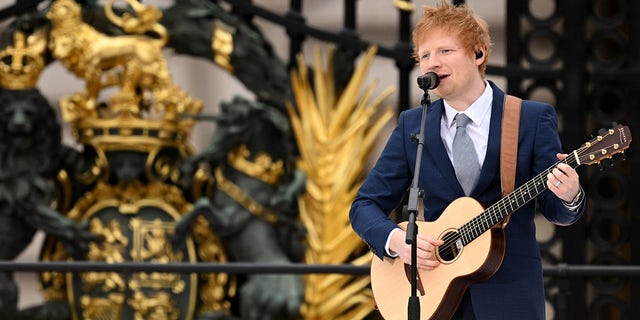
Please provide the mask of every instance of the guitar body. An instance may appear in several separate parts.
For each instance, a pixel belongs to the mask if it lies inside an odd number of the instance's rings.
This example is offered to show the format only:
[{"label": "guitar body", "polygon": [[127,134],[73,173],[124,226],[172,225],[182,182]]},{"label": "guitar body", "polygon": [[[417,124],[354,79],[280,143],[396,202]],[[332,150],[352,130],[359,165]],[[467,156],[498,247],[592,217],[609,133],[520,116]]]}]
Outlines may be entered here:
[{"label": "guitar body", "polygon": [[[504,257],[505,243],[504,231],[499,223],[480,235],[458,251],[459,246],[455,246],[453,254],[446,248],[447,244],[439,247],[439,252],[448,252],[448,254],[439,254],[440,265],[434,271],[418,270],[418,285],[417,295],[419,299],[421,319],[450,319],[457,309],[465,290],[470,284],[488,279],[497,271]],[[410,267],[404,264],[401,259],[386,258],[382,261],[374,256],[371,266],[371,281],[373,293],[379,310],[385,319],[408,319],[408,301],[411,294]],[[451,203],[438,220],[431,222],[417,221],[418,233],[445,240],[457,232],[457,228],[470,221],[484,210],[483,206],[473,198],[462,197]],[[406,221],[399,225],[406,229]]]}]

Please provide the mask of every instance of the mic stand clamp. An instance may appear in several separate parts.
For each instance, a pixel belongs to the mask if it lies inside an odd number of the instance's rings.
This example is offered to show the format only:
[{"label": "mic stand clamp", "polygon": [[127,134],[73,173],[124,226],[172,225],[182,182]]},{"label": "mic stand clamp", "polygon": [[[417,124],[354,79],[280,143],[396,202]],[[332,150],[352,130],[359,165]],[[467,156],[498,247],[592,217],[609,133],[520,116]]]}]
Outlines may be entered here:
[{"label": "mic stand clamp", "polygon": [[417,283],[418,279],[417,272],[417,240],[418,228],[416,222],[418,211],[418,204],[424,197],[424,191],[419,188],[418,183],[420,172],[422,153],[424,145],[424,130],[428,108],[431,102],[427,90],[424,88],[424,94],[421,101],[422,107],[422,114],[419,134],[411,137],[412,140],[417,143],[417,149],[415,166],[413,179],[409,194],[407,206],[408,218],[408,222],[406,232],[406,243],[411,245],[411,281],[411,294],[408,303],[408,320],[416,320],[420,319],[420,303],[417,294]]}]

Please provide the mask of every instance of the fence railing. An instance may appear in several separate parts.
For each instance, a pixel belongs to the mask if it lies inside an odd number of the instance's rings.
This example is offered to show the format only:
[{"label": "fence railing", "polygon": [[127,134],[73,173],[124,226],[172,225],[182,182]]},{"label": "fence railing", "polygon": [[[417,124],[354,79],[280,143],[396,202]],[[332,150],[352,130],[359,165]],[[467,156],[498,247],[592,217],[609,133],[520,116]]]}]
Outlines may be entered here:
[{"label": "fence railing", "polygon": [[[168,263],[128,262],[111,264],[102,262],[79,261],[49,262],[27,262],[0,260],[0,271],[9,272],[46,272],[50,271],[63,272],[120,272],[124,273],[139,272],[190,273],[217,273],[240,274],[268,273],[273,274],[346,274],[361,275],[370,273],[370,266],[356,266],[348,264],[338,264],[332,265],[324,264],[284,263],[248,263],[240,262],[218,263]],[[575,265],[560,263],[562,264],[543,266],[543,272],[545,276],[561,278],[568,277],[597,277],[601,276],[618,277],[640,277],[640,265]]]}]

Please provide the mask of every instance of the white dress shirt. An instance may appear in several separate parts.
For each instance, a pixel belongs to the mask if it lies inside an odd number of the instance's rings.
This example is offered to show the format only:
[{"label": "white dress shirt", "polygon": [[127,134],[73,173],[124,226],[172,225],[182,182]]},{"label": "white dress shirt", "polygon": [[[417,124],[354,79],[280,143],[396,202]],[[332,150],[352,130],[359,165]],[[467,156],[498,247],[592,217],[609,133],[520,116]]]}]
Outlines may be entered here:
[{"label": "white dress shirt", "polygon": [[452,160],[452,146],[456,131],[456,127],[453,123],[454,117],[459,113],[463,113],[468,116],[471,120],[466,128],[468,134],[473,142],[480,166],[482,167],[486,153],[488,141],[491,117],[491,108],[493,97],[493,90],[486,81],[485,89],[481,96],[475,101],[465,110],[461,112],[454,109],[444,99],[444,111],[440,128],[440,133],[448,155],[450,160]]}]

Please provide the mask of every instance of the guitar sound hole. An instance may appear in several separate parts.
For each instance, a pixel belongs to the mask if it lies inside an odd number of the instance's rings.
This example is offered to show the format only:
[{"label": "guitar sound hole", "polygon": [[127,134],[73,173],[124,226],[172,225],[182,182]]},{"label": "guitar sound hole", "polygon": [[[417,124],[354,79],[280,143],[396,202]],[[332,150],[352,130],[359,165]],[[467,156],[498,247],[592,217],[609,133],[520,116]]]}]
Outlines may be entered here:
[{"label": "guitar sound hole", "polygon": [[444,244],[438,247],[438,255],[442,263],[448,263],[454,261],[460,254],[463,248],[461,238],[457,231],[452,231],[445,233],[441,239],[444,241]]}]

